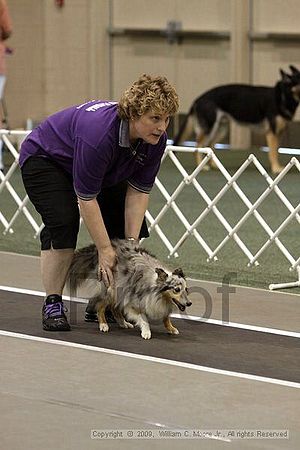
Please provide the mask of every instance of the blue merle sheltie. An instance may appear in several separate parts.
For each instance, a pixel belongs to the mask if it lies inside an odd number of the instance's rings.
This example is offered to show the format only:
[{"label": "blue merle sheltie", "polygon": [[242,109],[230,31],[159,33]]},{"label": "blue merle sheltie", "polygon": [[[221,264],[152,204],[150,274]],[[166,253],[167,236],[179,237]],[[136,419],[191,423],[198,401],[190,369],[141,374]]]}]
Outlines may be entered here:
[{"label": "blue merle sheltie", "polygon": [[106,307],[110,308],[117,323],[124,328],[131,328],[135,325],[139,328],[144,339],[151,339],[150,321],[162,321],[169,334],[178,334],[179,332],[173,325],[169,315],[176,309],[182,312],[192,304],[189,300],[186,280],[181,268],[172,270],[167,267],[145,249],[136,244],[126,240],[113,239],[112,244],[117,256],[117,262],[114,272],[114,287],[106,288],[103,282],[99,281],[97,276],[98,270],[98,254],[95,245],[91,245],[75,252],[68,276],[71,292],[75,292],[79,286],[83,285],[91,292],[88,308],[97,311],[100,332],[107,332],[109,328],[105,315]]}]

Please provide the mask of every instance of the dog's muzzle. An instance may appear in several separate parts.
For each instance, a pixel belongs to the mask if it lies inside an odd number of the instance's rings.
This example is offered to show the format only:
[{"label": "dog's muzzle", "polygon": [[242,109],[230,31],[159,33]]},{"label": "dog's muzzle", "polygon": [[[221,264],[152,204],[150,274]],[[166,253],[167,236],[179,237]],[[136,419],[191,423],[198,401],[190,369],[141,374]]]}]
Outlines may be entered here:
[{"label": "dog's muzzle", "polygon": [[186,307],[188,307],[192,305],[192,302],[188,301],[187,301],[185,305],[184,305],[179,302],[174,298],[172,298],[172,300],[181,312],[185,311]]}]

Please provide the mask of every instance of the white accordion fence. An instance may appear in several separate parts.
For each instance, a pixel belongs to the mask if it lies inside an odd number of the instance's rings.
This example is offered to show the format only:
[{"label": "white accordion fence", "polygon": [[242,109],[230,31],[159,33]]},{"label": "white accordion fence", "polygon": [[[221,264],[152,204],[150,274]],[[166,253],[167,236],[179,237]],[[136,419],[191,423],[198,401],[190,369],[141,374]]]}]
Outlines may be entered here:
[{"label": "white accordion fence", "polygon": [[26,206],[29,201],[27,194],[22,200],[10,182],[12,176],[19,166],[18,163],[19,156],[16,143],[15,145],[11,142],[11,138],[22,141],[31,131],[15,130],[10,130],[0,129],[0,135],[2,140],[6,147],[13,157],[13,162],[5,175],[1,170],[0,173],[0,197],[5,187],[18,207],[9,222],[1,211],[1,201],[0,204],[0,221],[4,227],[4,236],[7,232],[14,233],[12,226],[18,216],[22,213],[36,232],[34,237],[37,237],[44,225],[38,225],[28,210]]},{"label": "white accordion fence", "polygon": [[[168,250],[170,256],[177,256],[180,249],[188,239],[194,238],[207,255],[207,261],[216,261],[220,251],[230,239],[234,240],[240,250],[248,258],[248,266],[259,265],[258,259],[273,242],[283,255],[289,264],[289,269],[297,271],[298,281],[290,283],[270,284],[269,289],[275,289],[300,286],[300,255],[296,260],[281,240],[280,236],[290,222],[295,219],[300,225],[300,202],[295,208],[278,185],[293,166],[300,172],[300,163],[294,156],[280,174],[273,180],[254,155],[250,155],[237,171],[232,176],[210,148],[192,148],[167,146],[162,163],[168,158],[180,174],[181,180],[171,194],[158,177],[155,183],[164,200],[163,206],[155,216],[148,209],[146,216],[150,225],[148,229],[151,233],[155,232]],[[13,158],[13,162],[6,174],[0,171],[0,223],[4,226],[3,234],[13,233],[13,224],[22,213],[34,230],[34,238],[38,237],[44,224],[38,224],[28,210],[26,206],[29,201],[28,196],[20,197],[11,183],[11,177],[18,168],[18,152],[12,140],[23,138],[30,132],[13,130],[0,130],[0,134],[2,139]],[[252,203],[240,187],[238,183],[240,177],[251,163],[255,166],[260,175],[265,179],[267,187],[259,197]],[[268,201],[268,197],[272,191],[287,209],[289,214],[274,231],[258,211],[258,207],[264,202]],[[192,186],[205,203],[205,207],[194,221],[190,223],[176,202],[179,195],[188,186]],[[250,217],[255,218],[268,237],[257,253],[252,253],[248,245],[239,236],[238,231]],[[211,159],[214,164],[226,180],[225,184],[212,199],[196,178]],[[233,189],[246,208],[246,212],[241,217],[234,226],[229,223],[221,212],[220,207],[223,197],[229,189]],[[211,248],[206,240],[201,235],[197,228],[211,211],[224,228],[226,233],[225,237],[221,240],[215,248]],[[176,242],[172,242],[160,225],[162,220],[170,209],[174,212],[184,229],[183,233]],[[176,155],[181,153],[191,153],[191,158],[193,153],[198,152],[203,155],[203,161],[191,173],[187,172]],[[6,217],[1,209],[1,195],[6,188],[17,208],[11,218]]]}]

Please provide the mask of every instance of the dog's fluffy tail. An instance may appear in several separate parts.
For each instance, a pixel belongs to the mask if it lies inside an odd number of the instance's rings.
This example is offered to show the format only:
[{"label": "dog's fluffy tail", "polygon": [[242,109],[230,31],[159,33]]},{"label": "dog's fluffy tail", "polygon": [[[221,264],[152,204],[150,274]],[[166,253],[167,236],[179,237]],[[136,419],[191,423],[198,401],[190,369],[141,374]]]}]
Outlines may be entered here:
[{"label": "dog's fluffy tail", "polygon": [[74,255],[67,277],[67,283],[69,284],[70,292],[76,292],[76,289],[85,281],[92,277],[96,278],[97,267],[98,263],[98,253],[95,245],[91,245],[75,251]]}]

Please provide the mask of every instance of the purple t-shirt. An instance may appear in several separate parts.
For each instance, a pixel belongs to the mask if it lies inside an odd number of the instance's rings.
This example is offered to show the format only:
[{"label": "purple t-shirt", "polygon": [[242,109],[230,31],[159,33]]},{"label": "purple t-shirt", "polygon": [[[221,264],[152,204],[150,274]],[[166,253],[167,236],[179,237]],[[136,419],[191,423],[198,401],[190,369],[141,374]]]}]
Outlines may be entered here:
[{"label": "purple t-shirt", "polygon": [[32,131],[26,138],[21,147],[19,163],[21,167],[30,156],[39,156],[51,158],[73,176],[74,189],[79,198],[88,200],[96,197],[103,187],[112,186],[126,179],[130,185],[141,192],[149,193],[153,185],[166,144],[167,136],[165,132],[157,145],[148,144],[141,140],[132,148],[129,142],[129,126],[128,121],[121,120],[117,114],[117,103],[98,100],[94,100],[78,106],[68,108],[50,116]]}]

